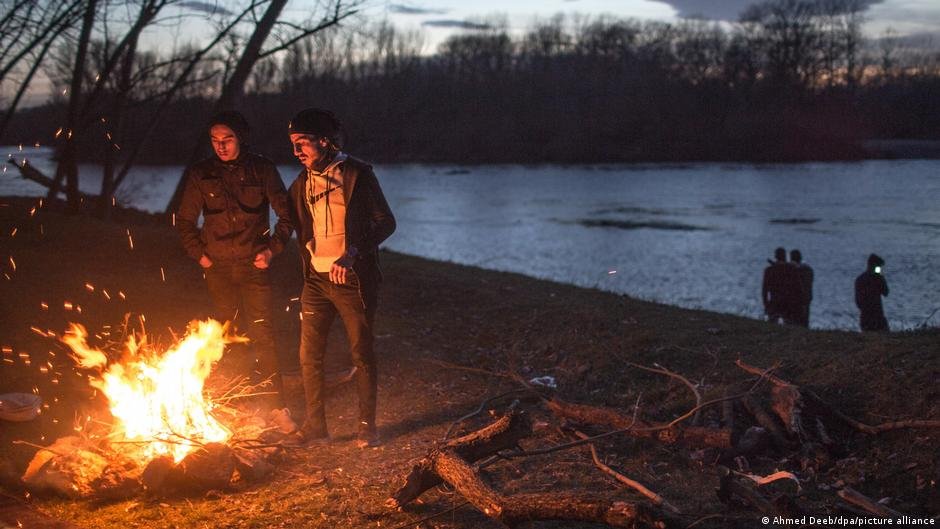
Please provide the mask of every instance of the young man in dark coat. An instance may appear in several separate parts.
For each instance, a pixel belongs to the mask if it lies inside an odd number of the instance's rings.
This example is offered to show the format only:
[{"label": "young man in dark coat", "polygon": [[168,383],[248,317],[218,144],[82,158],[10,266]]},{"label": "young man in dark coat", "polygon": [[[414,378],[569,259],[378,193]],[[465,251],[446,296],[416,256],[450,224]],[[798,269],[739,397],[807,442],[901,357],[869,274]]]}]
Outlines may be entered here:
[{"label": "young man in dark coat", "polygon": [[762,300],[768,321],[776,323],[780,321],[789,324],[796,324],[798,321],[800,290],[799,278],[795,268],[786,262],[787,253],[783,247],[775,249],[775,259],[765,269],[762,284]]},{"label": "young man in dark coat", "polygon": [[802,262],[802,255],[799,249],[794,249],[790,251],[790,264],[796,269],[800,283],[800,298],[797,324],[809,328],[810,307],[813,297],[814,270],[807,264]]},{"label": "young man in dark coat", "polygon": [[884,314],[881,297],[888,295],[888,287],[882,271],[885,262],[881,257],[875,254],[871,254],[868,259],[866,271],[859,275],[855,282],[855,298],[856,304],[860,311],[860,326],[862,331],[889,331],[888,324]]},{"label": "young man in dark coat", "polygon": [[374,322],[378,289],[381,277],[378,260],[378,246],[395,231],[396,223],[371,166],[340,151],[342,127],[338,119],[328,111],[310,108],[300,112],[291,120],[288,130],[295,157],[305,166],[289,189],[292,219],[298,234],[304,279],[301,301],[302,310],[300,356],[307,406],[305,422],[293,441],[300,444],[329,439],[324,406],[324,360],[328,331],[337,314],[345,326],[355,373],[359,405],[356,445],[361,448],[379,445],[376,421],[377,370],[374,349]]},{"label": "young man in dark coat", "polygon": [[[239,314],[247,326],[254,380],[275,377],[275,384],[280,383],[283,404],[302,409],[302,391],[299,369],[295,368],[277,376],[279,369],[272,322],[273,309],[268,268],[273,256],[282,251],[292,232],[289,216],[288,196],[276,166],[270,160],[246,150],[249,127],[244,117],[239,112],[225,111],[212,117],[208,129],[214,155],[190,166],[184,174],[185,187],[175,221],[186,252],[202,267],[215,311],[214,317],[222,321],[234,321]],[[271,208],[277,214],[277,222],[272,231],[269,214]],[[200,214],[204,219],[201,227],[196,225]]]}]

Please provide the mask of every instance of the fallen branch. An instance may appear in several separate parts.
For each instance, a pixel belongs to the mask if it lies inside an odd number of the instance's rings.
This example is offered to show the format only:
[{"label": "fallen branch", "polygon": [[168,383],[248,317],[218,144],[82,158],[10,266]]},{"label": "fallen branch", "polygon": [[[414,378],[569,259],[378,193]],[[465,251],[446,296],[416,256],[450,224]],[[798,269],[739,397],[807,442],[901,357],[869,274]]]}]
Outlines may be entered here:
[{"label": "fallen branch", "polygon": [[[665,424],[654,424],[630,417],[616,410],[610,408],[568,403],[555,398],[548,402],[549,409],[558,416],[584,424],[589,424],[614,429],[635,437],[656,439],[666,444],[678,444],[723,448],[731,448],[731,430],[726,428],[718,429],[699,427],[683,427],[673,422]],[[701,409],[704,405],[699,404],[694,410]],[[691,411],[683,417],[692,416]]]},{"label": "fallen branch", "polygon": [[770,416],[760,403],[751,397],[745,397],[742,401],[748,412],[754,417],[758,424],[766,430],[770,434],[773,441],[776,446],[781,449],[788,449],[793,448],[793,445],[783,432],[774,418]]},{"label": "fallen branch", "polygon": [[676,526],[654,508],[643,504],[622,501],[593,494],[575,493],[551,493],[502,495],[484,482],[470,464],[454,454],[453,450],[445,450],[436,455],[434,463],[435,471],[459,493],[486,515],[510,527],[533,520],[567,520],[603,523],[616,527],[635,527],[639,525],[661,528]]},{"label": "fallen branch", "polygon": [[[668,502],[660,495],[650,490],[642,484],[614,470],[599,459],[594,444],[588,444],[595,465],[602,471],[612,477],[617,481],[631,488],[652,501],[655,505],[662,506],[674,513],[678,514],[679,510]],[[575,430],[575,435],[582,439],[588,439],[587,435],[579,431]]]},{"label": "fallen branch", "polygon": [[[848,416],[810,390],[801,388],[754,366],[749,365],[739,359],[736,363],[741,369],[747,372],[760,375],[766,378],[778,388],[791,388],[801,395],[807,397],[850,426],[863,433],[874,435],[891,430],[909,428],[940,428],[940,420],[909,420],[893,421],[873,426],[863,423]],[[781,391],[775,395],[775,400],[783,401],[794,396],[792,391]]]},{"label": "fallen branch", "polygon": [[[11,159],[7,162],[18,169],[21,176],[25,179],[38,184],[48,189],[53,187],[54,181],[30,165],[25,161],[21,164],[17,163],[15,159]],[[97,196],[79,192],[79,197],[86,201],[97,200]]]},{"label": "fallen branch", "polygon": [[386,502],[386,507],[399,508],[416,499],[427,490],[441,483],[441,477],[434,471],[434,461],[442,451],[449,450],[467,462],[472,463],[505,449],[515,447],[521,439],[531,433],[531,427],[527,416],[519,412],[512,412],[486,427],[459,438],[454,439],[434,450],[427,456],[416,463],[405,478],[405,482]]},{"label": "fallen branch", "polygon": [[[628,364],[639,369],[668,376],[678,380],[685,384],[692,392],[696,400],[696,407],[700,412],[701,400],[701,395],[694,384],[691,383],[688,379],[657,364],[653,364],[657,367],[653,368],[630,362]],[[693,418],[693,423],[698,423],[699,412],[696,412]]]},{"label": "fallen branch", "polygon": [[473,411],[459,418],[453,422],[445,433],[442,440],[447,441],[455,428],[464,421],[473,417],[482,412],[486,405],[500,398],[513,394],[530,390],[527,388],[520,388],[511,390],[486,399]]},{"label": "fallen branch", "polygon": [[769,516],[787,516],[793,513],[785,512],[778,508],[758,490],[756,485],[752,481],[744,479],[740,479],[727,467],[719,466],[718,469],[720,480],[720,487],[718,491],[718,495],[719,499],[726,503],[733,497],[739,498],[762,514]]},{"label": "fallen branch", "polygon": [[872,514],[883,517],[901,518],[902,514],[876,502],[870,499],[859,492],[849,487],[845,487],[837,492],[837,495],[846,502],[857,506]]}]

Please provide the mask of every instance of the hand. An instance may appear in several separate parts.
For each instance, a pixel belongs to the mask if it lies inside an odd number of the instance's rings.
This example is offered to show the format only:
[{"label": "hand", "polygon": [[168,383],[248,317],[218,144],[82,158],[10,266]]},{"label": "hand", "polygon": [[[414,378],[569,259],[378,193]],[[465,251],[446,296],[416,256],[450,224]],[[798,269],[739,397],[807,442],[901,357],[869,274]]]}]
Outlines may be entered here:
[{"label": "hand", "polygon": [[264,270],[268,268],[273,255],[273,253],[270,249],[266,249],[256,255],[253,263],[256,268]]},{"label": "hand", "polygon": [[348,272],[352,270],[354,258],[344,253],[339,259],[332,264],[329,274],[331,282],[338,284],[346,284]]},{"label": "hand", "polygon": [[200,266],[204,269],[206,269],[211,267],[213,263],[212,260],[206,255],[204,254],[200,257],[199,262]]}]

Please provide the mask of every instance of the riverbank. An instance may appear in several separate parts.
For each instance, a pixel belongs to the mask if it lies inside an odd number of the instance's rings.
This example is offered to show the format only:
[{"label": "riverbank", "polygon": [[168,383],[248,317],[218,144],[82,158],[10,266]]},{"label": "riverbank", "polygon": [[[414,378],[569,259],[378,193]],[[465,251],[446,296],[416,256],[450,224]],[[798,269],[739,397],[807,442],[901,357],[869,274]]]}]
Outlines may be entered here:
[{"label": "riverbank", "polygon": [[[628,365],[659,363],[697,383],[704,399],[722,396],[728,387],[753,379],[733,365],[736,358],[764,368],[782,362],[778,375],[815,391],[849,415],[872,425],[893,419],[940,419],[940,332],[865,334],[780,327],[749,319],[639,301],[624,296],[383,251],[384,284],[376,330],[380,361],[379,422],[385,445],[363,452],[351,447],[355,398],[352,388],[341,388],[327,403],[335,442],[329,446],[287,453],[269,481],[199,497],[146,498],[105,504],[45,498],[32,500],[35,507],[83,527],[394,527],[453,506],[462,500],[438,489],[424,495],[425,503],[408,512],[388,512],[382,505],[416,457],[421,457],[458,418],[478,407],[482,401],[516,386],[500,375],[512,371],[527,378],[553,376],[559,396],[570,401],[628,409],[638,400],[645,416],[669,421],[695,402],[684,386]],[[5,348],[1,392],[39,390],[51,408],[33,423],[4,423],[1,447],[8,493],[23,494],[9,478],[18,475],[33,449],[9,443],[16,438],[40,444],[70,431],[81,389],[77,380],[53,379],[38,370],[48,360],[66,374],[68,361],[55,341],[39,335],[47,330],[61,333],[67,321],[79,321],[94,329],[121,324],[125,314],[145,315],[146,327],[162,343],[192,319],[208,313],[208,297],[196,266],[185,256],[171,227],[161,218],[131,211],[119,212],[111,224],[83,217],[68,217],[48,205],[30,214],[36,199],[0,198],[0,229],[6,278],[0,278],[0,344]],[[874,436],[851,434],[838,463],[804,483],[801,501],[818,513],[837,513],[834,489],[840,480],[906,514],[935,515],[938,508],[937,430],[897,430]],[[602,446],[610,464],[650,487],[688,513],[749,517],[749,513],[727,510],[711,492],[718,481],[710,461],[692,459],[685,450],[629,439]],[[615,487],[591,464],[589,454],[577,450],[502,465],[492,471],[508,491],[540,491],[564,489],[609,490]],[[296,252],[292,249],[273,261],[282,350],[297,351],[297,303],[300,281]],[[499,527],[467,505],[432,522],[440,528]],[[753,472],[766,473],[790,463],[768,458],[751,461]],[[348,363],[339,340],[331,343],[328,364],[338,368]],[[550,427],[543,444],[560,440]],[[506,408],[506,399],[490,404],[495,411]]]}]

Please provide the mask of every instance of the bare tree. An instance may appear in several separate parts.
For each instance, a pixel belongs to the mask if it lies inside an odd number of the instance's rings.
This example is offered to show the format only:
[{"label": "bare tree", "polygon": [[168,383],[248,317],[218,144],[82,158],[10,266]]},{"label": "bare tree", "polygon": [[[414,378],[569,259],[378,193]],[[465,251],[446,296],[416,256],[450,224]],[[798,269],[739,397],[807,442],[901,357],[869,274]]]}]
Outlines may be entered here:
[{"label": "bare tree", "polygon": [[[239,51],[237,61],[230,75],[226,77],[219,96],[213,107],[213,111],[233,108],[244,95],[246,84],[253,69],[258,61],[287,50],[296,43],[337,24],[357,13],[362,0],[327,0],[321,16],[304,25],[297,25],[280,19],[288,0],[269,0],[263,13],[256,23],[244,45]],[[182,196],[184,182],[182,176],[165,211],[169,213],[177,209]],[[190,157],[191,162],[198,157],[199,150],[198,145]],[[275,43],[268,48],[263,48],[272,36]],[[286,26],[286,30],[282,33],[279,26]],[[273,32],[277,26],[279,31]]]},{"label": "bare tree", "polygon": [[[14,96],[8,105],[0,123],[0,138],[2,138],[17,108],[30,87],[51,49],[81,17],[83,0],[73,0],[66,2],[26,0],[15,0],[3,3],[4,10],[0,16],[0,85],[5,84],[14,86]],[[25,72],[21,72],[24,62],[30,63]],[[17,77],[17,72],[22,73],[22,77]]]}]

